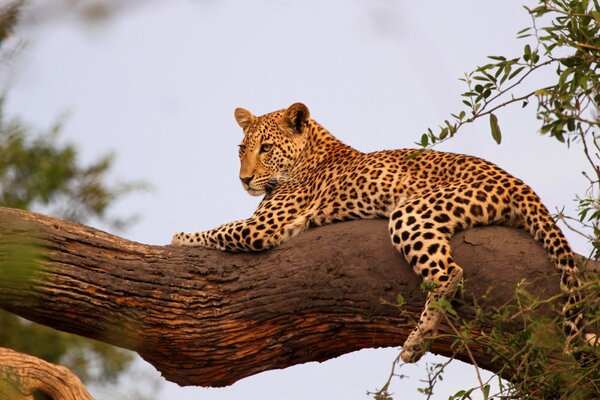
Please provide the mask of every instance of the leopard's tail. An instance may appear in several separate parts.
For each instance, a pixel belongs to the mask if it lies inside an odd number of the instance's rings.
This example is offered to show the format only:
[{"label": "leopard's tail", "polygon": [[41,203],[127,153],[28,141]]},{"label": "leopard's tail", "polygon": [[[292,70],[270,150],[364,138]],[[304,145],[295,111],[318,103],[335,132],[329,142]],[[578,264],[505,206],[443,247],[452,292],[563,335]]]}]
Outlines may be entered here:
[{"label": "leopard's tail", "polygon": [[583,284],[580,271],[576,263],[574,254],[563,233],[556,224],[552,216],[539,197],[527,185],[523,184],[516,187],[511,196],[513,208],[524,226],[534,239],[541,243],[557,270],[561,272],[560,288],[565,297],[562,311],[564,319],[564,327],[567,338],[567,346],[571,343],[574,338],[579,337],[585,340],[589,340],[593,338],[583,336],[583,329],[585,322],[583,310],[582,293]]}]

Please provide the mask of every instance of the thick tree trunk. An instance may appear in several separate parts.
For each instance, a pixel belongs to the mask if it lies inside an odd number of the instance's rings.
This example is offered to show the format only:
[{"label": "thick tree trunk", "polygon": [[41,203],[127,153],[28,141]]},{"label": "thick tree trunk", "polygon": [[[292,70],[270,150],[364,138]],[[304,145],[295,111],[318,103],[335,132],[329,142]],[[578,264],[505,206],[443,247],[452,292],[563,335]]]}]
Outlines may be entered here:
[{"label": "thick tree trunk", "polygon": [[92,400],[91,396],[78,378],[66,368],[49,363],[34,357],[13,351],[8,349],[0,348],[0,399],[19,400],[32,400],[36,398],[50,398],[54,400]]},{"label": "thick tree trunk", "polygon": [[[259,372],[311,361],[322,361],[357,349],[401,345],[421,312],[426,297],[419,288],[420,282],[403,259],[390,245],[385,221],[360,221],[337,224],[311,230],[289,243],[271,251],[255,254],[233,254],[204,249],[139,244],[84,226],[27,212],[0,208],[0,307],[21,316],[54,328],[92,338],[136,351],[168,379],[181,385],[223,386]],[[544,296],[558,292],[559,280],[541,247],[522,232],[502,227],[486,227],[457,234],[452,241],[454,257],[465,270],[464,302],[487,295],[489,306],[502,304],[511,298],[516,283],[524,279],[537,283],[529,289]],[[472,347],[471,351],[479,366],[493,370],[498,368],[484,348]],[[450,355],[451,338],[433,342],[432,352]],[[398,293],[406,300],[401,308],[394,305]],[[468,318],[468,306],[458,306],[459,313]]]}]

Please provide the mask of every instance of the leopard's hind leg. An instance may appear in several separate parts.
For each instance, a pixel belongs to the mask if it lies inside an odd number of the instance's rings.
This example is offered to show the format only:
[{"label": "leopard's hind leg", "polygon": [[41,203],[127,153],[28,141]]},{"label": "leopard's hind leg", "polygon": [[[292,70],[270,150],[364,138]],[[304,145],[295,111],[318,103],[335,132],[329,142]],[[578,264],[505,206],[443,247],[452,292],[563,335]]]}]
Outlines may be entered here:
[{"label": "leopard's hind leg", "polygon": [[394,247],[403,254],[413,269],[426,283],[430,283],[426,306],[415,328],[404,343],[401,358],[404,362],[416,362],[428,348],[428,337],[435,336],[443,313],[437,308],[431,306],[441,299],[451,300],[463,273],[462,269],[452,258],[449,240],[455,232],[469,228],[475,225],[485,225],[506,219],[502,212],[508,199],[496,199],[492,201],[479,189],[481,182],[475,182],[439,188],[399,205],[391,214],[389,222],[389,229]]},{"label": "leopard's hind leg", "polygon": [[462,269],[454,261],[451,254],[449,240],[454,230],[450,225],[451,220],[447,214],[442,212],[437,213],[432,209],[422,209],[420,204],[426,204],[427,199],[418,199],[400,206],[392,213],[389,224],[390,232],[394,247],[405,256],[413,269],[426,283],[429,290],[425,307],[416,326],[407,339],[402,347],[401,358],[404,362],[416,362],[428,348],[428,337],[436,336],[442,313],[434,305],[441,299],[452,299],[463,273]]}]

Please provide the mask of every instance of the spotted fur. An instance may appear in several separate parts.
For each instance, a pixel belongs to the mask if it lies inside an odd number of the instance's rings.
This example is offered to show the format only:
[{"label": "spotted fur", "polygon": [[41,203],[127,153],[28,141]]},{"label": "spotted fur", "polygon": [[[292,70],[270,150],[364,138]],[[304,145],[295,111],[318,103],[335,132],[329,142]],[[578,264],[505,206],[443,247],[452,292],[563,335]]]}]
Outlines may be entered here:
[{"label": "spotted fur", "polygon": [[275,247],[298,234],[307,228],[344,220],[389,218],[389,231],[393,245],[408,261],[415,272],[434,287],[429,293],[426,305],[418,323],[404,344],[401,358],[406,362],[413,362],[419,359],[428,346],[427,338],[435,335],[442,315],[429,304],[443,298],[452,298],[463,273],[452,257],[449,241],[453,233],[479,225],[501,224],[518,226],[526,230],[543,245],[558,270],[562,272],[561,288],[565,294],[565,328],[570,338],[580,332],[583,316],[578,306],[580,282],[572,250],[539,197],[524,183],[490,162],[467,155],[409,149],[363,153],[342,143],[310,117],[308,108],[299,102],[286,109],[256,117],[247,110],[236,108],[235,116],[244,133],[239,152],[241,162],[240,179],[244,188],[252,195],[265,195],[252,217],[202,232],[174,234],[172,243],[177,245],[200,246],[229,251],[260,251]]}]

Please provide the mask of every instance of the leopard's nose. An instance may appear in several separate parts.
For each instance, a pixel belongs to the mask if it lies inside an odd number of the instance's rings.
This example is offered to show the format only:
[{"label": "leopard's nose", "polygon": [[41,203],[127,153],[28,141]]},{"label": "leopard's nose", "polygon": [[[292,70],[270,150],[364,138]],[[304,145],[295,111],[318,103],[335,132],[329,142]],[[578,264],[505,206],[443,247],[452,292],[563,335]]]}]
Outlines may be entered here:
[{"label": "leopard's nose", "polygon": [[245,177],[241,177],[240,175],[240,179],[244,184],[249,185],[250,181],[251,182],[253,178],[253,176]]}]

